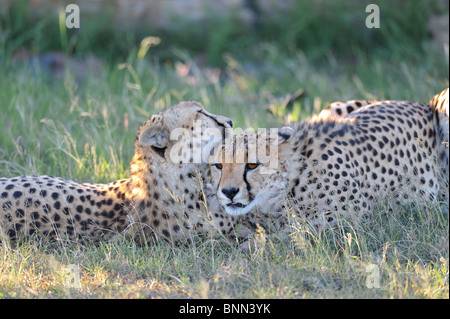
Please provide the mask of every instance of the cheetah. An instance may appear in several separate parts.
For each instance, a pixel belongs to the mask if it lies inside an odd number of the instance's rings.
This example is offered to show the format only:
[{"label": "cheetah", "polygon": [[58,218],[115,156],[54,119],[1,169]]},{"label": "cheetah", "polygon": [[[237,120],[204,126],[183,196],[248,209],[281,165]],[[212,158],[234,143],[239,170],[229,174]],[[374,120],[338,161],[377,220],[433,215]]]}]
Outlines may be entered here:
[{"label": "cheetah", "polygon": [[[231,143],[222,145],[221,152],[217,152],[211,166],[212,183],[219,201],[230,216],[256,216],[261,220],[268,217],[279,221],[282,228],[286,215],[283,210],[287,198],[291,203],[289,210],[295,216],[320,228],[336,227],[338,216],[351,216],[359,220],[370,215],[376,203],[381,201],[422,202],[428,200],[437,200],[440,194],[448,197],[448,88],[428,103],[401,101],[381,101],[370,103],[344,116],[327,116],[317,119],[300,121],[278,130],[278,134],[243,132],[234,136]],[[276,168],[270,167],[273,149],[268,146],[275,142]],[[255,140],[259,148],[255,154]]]},{"label": "cheetah", "polygon": [[[203,192],[203,182],[208,180],[208,163],[192,159],[207,146],[208,136],[205,132],[209,129],[216,129],[219,133],[219,139],[223,138],[226,130],[231,129],[232,123],[228,118],[207,112],[200,103],[190,101],[180,103],[151,117],[140,126],[135,139],[135,152],[130,165],[130,177],[125,179],[105,184],[79,183],[52,176],[24,176],[0,179],[0,240],[5,238],[14,240],[24,236],[36,235],[53,240],[78,240],[82,238],[93,238],[97,240],[108,240],[117,235],[133,236],[140,243],[156,238],[171,242],[176,242],[212,230],[229,235],[233,232],[235,219],[208,205],[208,201]],[[182,142],[172,135],[175,129],[190,133],[187,142],[191,151],[182,159],[174,161],[171,153]]]},{"label": "cheetah", "polygon": [[325,108],[317,115],[314,116],[309,120],[314,121],[319,121],[324,120],[330,117],[342,118],[351,113],[354,112],[367,105],[375,103],[380,101],[374,100],[350,100],[345,102],[340,101],[334,102],[329,105]]}]

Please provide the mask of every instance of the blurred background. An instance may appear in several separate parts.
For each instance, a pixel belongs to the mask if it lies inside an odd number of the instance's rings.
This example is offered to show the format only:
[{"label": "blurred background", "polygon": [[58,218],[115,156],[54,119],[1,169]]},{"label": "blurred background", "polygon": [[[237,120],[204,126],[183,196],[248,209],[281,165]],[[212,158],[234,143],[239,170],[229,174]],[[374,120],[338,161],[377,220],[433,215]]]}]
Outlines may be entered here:
[{"label": "blurred background", "polygon": [[[1,112],[0,157],[0,176],[33,171],[91,178],[90,170],[106,177],[108,168],[113,176],[124,175],[133,152],[132,142],[136,130],[146,117],[181,100],[198,99],[208,110],[231,117],[237,127],[273,127],[317,113],[333,101],[351,99],[402,99],[426,102],[449,85],[449,0],[370,1],[354,0],[315,1],[287,0],[47,0],[0,0],[0,108]],[[80,11],[80,28],[66,28],[66,6],[70,4],[78,4]],[[365,10],[369,4],[377,4],[380,15],[380,28],[366,28],[366,19],[372,13]],[[111,161],[119,163],[111,168]]]},{"label": "blurred background", "polygon": [[[314,61],[331,54],[351,60],[361,52],[383,56],[388,58],[413,57],[425,51],[431,40],[438,50],[448,50],[448,0],[374,1],[348,0],[326,1],[268,0],[120,0],[0,0],[2,19],[2,31],[1,44],[8,54],[25,48],[36,54],[53,50],[76,56],[94,53],[110,60],[116,60],[129,56],[131,48],[136,47],[144,37],[151,35],[159,37],[162,41],[152,52],[163,60],[173,59],[173,48],[185,50],[199,57],[205,63],[221,66],[225,65],[224,54],[233,54],[249,60],[264,59],[264,55],[258,55],[256,51],[264,50],[264,44],[274,45],[281,55],[295,55],[299,50]],[[69,30],[60,25],[60,15],[69,3],[79,5],[81,13],[81,28]],[[366,6],[373,3],[379,5],[381,28],[374,30],[365,27]]]}]

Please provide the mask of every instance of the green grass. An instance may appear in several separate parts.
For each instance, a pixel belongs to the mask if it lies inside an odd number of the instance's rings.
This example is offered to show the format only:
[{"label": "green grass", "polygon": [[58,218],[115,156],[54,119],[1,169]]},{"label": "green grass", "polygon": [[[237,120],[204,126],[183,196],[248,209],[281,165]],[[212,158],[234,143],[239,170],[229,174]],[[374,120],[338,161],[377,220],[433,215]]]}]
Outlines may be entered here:
[{"label": "green grass", "polygon": [[[134,136],[139,126],[148,116],[182,100],[194,99],[204,104],[209,111],[231,117],[236,127],[276,127],[288,120],[297,120],[318,112],[332,101],[358,98],[401,99],[425,102],[449,85],[448,64],[429,44],[424,28],[425,18],[434,8],[424,9],[421,1],[413,5],[404,4],[403,10],[389,12],[378,34],[370,33],[372,38],[364,38],[368,31],[351,28],[358,21],[347,7],[335,7],[336,19],[314,7],[310,9],[315,19],[299,20],[297,16],[289,17],[286,26],[269,20],[249,37],[235,36],[240,26],[228,26],[207,36],[205,43],[201,43],[203,36],[193,28],[178,33],[178,38],[192,39],[195,50],[172,34],[161,34],[161,45],[150,49],[144,60],[137,60],[139,36],[132,34],[137,39],[119,43],[120,34],[109,30],[100,30],[68,39],[72,55],[81,58],[93,50],[105,61],[100,74],[85,74],[80,81],[69,71],[60,79],[51,78],[44,70],[30,68],[30,64],[14,62],[13,52],[24,45],[38,53],[60,48],[58,28],[55,37],[45,37],[48,20],[31,25],[21,11],[14,16],[24,18],[3,21],[0,56],[0,176],[47,174],[85,182],[108,182],[128,176],[128,166],[134,151]],[[261,248],[248,255],[243,255],[235,244],[205,235],[188,247],[159,243],[141,247],[122,238],[109,243],[57,245],[25,241],[16,246],[3,245],[0,249],[0,298],[227,298],[448,298],[448,232],[448,214],[429,203],[418,207],[381,207],[369,222],[360,225],[344,220],[340,230],[318,234],[312,227],[294,224],[290,238],[261,234]],[[371,264],[380,270],[380,288],[368,288],[366,282]],[[69,264],[79,270],[80,288],[70,288]],[[197,53],[206,53],[212,65],[197,67],[195,62]],[[189,76],[181,76],[178,69],[191,65]],[[112,38],[102,49],[93,40]],[[290,104],[285,97],[301,91],[301,95]],[[118,45],[120,54],[107,53]],[[307,12],[306,3],[300,3],[301,12]],[[209,75],[215,73],[220,75],[217,82]]]},{"label": "green grass", "polygon": [[[289,238],[259,235],[260,247],[248,255],[244,255],[233,245],[225,241],[208,238],[199,238],[189,247],[176,247],[161,243],[145,247],[138,247],[135,243],[123,240],[91,246],[87,245],[50,246],[27,241],[16,247],[4,246],[0,252],[1,279],[0,292],[2,297],[11,298],[220,298],[448,298],[448,216],[435,208],[401,209],[394,212],[380,210],[370,222],[360,226],[344,221],[344,230],[319,234],[310,226],[293,224],[293,232]],[[379,288],[371,288],[367,283],[371,265],[379,268]],[[71,272],[67,268],[73,264],[79,273],[79,285],[70,287]]]}]

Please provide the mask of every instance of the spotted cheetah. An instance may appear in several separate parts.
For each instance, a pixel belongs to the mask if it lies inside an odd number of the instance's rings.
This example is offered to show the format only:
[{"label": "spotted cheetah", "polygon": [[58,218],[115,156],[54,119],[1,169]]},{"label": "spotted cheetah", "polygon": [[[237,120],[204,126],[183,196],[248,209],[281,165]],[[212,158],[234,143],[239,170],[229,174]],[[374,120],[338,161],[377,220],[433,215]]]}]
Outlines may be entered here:
[{"label": "spotted cheetah", "polygon": [[[362,217],[368,217],[377,202],[393,200],[405,202],[422,202],[428,200],[436,200],[440,193],[448,197],[448,93],[448,89],[431,100],[429,104],[404,101],[381,101],[368,104],[342,117],[326,116],[320,119],[300,121],[279,130],[277,135],[265,133],[245,132],[236,135],[228,146],[222,144],[222,152],[218,152],[211,166],[212,181],[219,201],[230,216],[256,216],[260,220],[269,217],[276,220],[284,219],[283,207],[288,197],[291,202],[290,211],[301,220],[309,221],[318,228],[335,226],[338,215]],[[268,147],[275,140],[277,165],[275,169],[269,167],[272,149]],[[262,144],[262,151],[255,152],[254,142]]]},{"label": "spotted cheetah", "polygon": [[[87,237],[98,239],[109,239],[118,234],[132,235],[141,243],[152,238],[161,238],[166,241],[173,242],[188,238],[193,235],[215,229],[225,234],[233,233],[235,218],[210,207],[203,193],[203,181],[207,181],[208,163],[192,160],[207,144],[207,129],[218,129],[223,139],[225,130],[231,128],[232,123],[230,119],[207,112],[201,104],[191,101],[178,104],[149,118],[138,130],[135,141],[135,153],[130,165],[130,178],[106,184],[79,183],[52,176],[24,176],[0,179],[0,238],[16,239],[22,235],[38,235],[53,239],[64,239],[75,240]],[[192,150],[184,161],[174,161],[170,154],[179,143],[176,136],[171,135],[174,129],[181,129],[192,134],[187,142]]]},{"label": "spotted cheetah", "polygon": [[310,120],[314,121],[318,121],[325,120],[330,117],[334,117],[339,118],[344,117],[349,114],[356,111],[365,106],[371,104],[378,102],[377,100],[350,100],[345,102],[340,101],[334,102],[329,105],[325,108],[317,115],[313,116]]}]

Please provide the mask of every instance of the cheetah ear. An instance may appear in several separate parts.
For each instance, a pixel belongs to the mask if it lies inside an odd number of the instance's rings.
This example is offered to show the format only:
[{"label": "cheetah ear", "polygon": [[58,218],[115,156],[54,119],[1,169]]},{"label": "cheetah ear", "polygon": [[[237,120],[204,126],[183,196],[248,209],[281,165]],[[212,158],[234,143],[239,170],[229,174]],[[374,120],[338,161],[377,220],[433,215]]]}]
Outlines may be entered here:
[{"label": "cheetah ear", "polygon": [[293,135],[294,133],[293,129],[289,127],[283,127],[278,130],[278,144],[282,144],[289,140]]},{"label": "cheetah ear", "polygon": [[168,128],[165,126],[162,119],[159,119],[159,121],[154,121],[149,125],[143,129],[138,138],[141,145],[145,147],[151,147],[153,151],[154,151],[160,156],[164,158],[164,154],[165,150],[169,144],[169,138],[170,136]]}]

